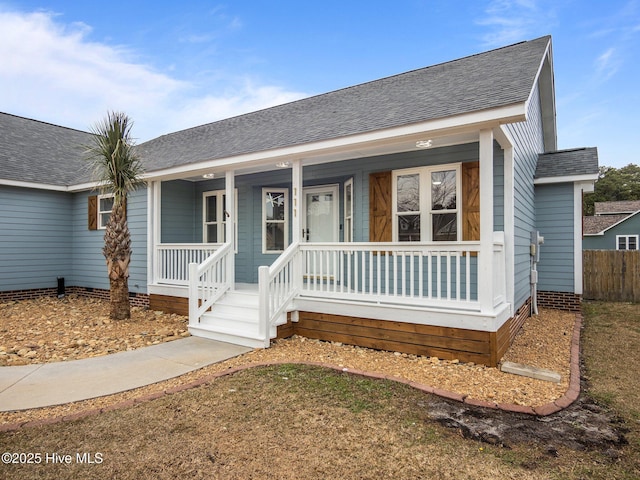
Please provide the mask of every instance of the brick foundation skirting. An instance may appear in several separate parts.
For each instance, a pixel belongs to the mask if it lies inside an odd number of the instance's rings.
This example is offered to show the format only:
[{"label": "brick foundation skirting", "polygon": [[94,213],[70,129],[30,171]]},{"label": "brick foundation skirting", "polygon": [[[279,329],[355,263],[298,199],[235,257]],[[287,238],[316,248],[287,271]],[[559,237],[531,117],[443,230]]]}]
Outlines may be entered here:
[{"label": "brick foundation skirting", "polygon": [[581,312],[581,306],[582,296],[577,294],[566,292],[559,292],[537,291],[537,307],[571,311],[572,312]]},{"label": "brick foundation skirting", "polygon": [[[35,289],[6,291],[0,292],[0,302],[24,300],[28,300],[43,297],[53,297],[57,296],[57,288],[43,288],[41,289]],[[86,287],[77,287],[74,286],[65,288],[65,295],[77,295],[81,297],[94,298],[109,300],[110,296],[109,290]],[[147,294],[130,292],[130,305],[134,307],[149,308],[149,295]]]}]

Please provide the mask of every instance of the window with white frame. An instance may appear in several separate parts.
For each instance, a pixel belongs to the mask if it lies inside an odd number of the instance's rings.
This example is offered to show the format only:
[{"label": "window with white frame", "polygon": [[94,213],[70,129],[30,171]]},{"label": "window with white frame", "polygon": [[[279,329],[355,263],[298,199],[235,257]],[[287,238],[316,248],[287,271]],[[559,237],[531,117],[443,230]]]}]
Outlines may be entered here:
[{"label": "window with white frame", "polygon": [[111,213],[113,209],[114,199],[114,194],[104,194],[98,196],[97,206],[98,210],[97,214],[98,222],[97,229],[105,229],[110,217]]},{"label": "window with white frame", "polygon": [[288,220],[289,216],[288,199],[288,189],[284,188],[263,188],[262,193],[262,249],[263,253],[281,253],[288,247]]},{"label": "window with white frame", "polygon": [[[226,190],[219,190],[215,191],[203,192],[203,243],[224,243],[226,238],[226,223],[228,214],[226,210]],[[236,251],[237,249],[237,213],[238,211],[237,192],[236,188],[235,193],[234,225],[236,229]]]},{"label": "window with white frame", "polygon": [[461,185],[460,164],[450,164],[393,171],[393,241],[459,241],[461,232],[460,197]]},{"label": "window with white frame", "polygon": [[345,182],[344,187],[344,242],[353,242],[353,178],[351,178]]},{"label": "window with white frame", "polygon": [[616,235],[616,250],[638,250],[639,240],[639,235]]}]

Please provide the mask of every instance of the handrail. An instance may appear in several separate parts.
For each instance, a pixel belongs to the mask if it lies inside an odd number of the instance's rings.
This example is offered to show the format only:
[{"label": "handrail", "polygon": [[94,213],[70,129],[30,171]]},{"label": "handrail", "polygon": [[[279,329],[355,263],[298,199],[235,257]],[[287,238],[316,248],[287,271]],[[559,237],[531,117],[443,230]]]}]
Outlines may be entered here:
[{"label": "handrail", "polygon": [[263,266],[259,268],[259,328],[260,336],[265,339],[265,347],[270,342],[270,331],[275,322],[298,292],[301,279],[301,272],[298,261],[300,249],[300,244],[296,242],[290,245],[271,266]]},{"label": "handrail", "polygon": [[189,324],[197,324],[200,318],[225,292],[231,288],[228,271],[229,267],[228,256],[233,253],[233,247],[231,243],[224,243],[216,252],[211,255],[201,264],[193,263],[189,264]]}]

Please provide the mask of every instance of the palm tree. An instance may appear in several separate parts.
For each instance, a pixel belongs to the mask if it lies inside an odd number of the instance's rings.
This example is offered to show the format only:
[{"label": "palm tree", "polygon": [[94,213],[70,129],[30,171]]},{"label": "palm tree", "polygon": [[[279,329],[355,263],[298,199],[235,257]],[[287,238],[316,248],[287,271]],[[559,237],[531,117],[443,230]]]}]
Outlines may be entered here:
[{"label": "palm tree", "polygon": [[130,318],[130,309],[128,285],[129,267],[131,256],[131,241],[126,216],[126,202],[128,193],[145,184],[141,178],[142,165],[133,148],[134,143],[131,137],[132,122],[126,114],[119,112],[108,112],[107,117],[92,128],[93,142],[87,148],[87,158],[93,166],[94,177],[103,192],[113,194],[113,207],[105,230],[103,253],[105,257],[110,284],[110,318],[117,320]]}]

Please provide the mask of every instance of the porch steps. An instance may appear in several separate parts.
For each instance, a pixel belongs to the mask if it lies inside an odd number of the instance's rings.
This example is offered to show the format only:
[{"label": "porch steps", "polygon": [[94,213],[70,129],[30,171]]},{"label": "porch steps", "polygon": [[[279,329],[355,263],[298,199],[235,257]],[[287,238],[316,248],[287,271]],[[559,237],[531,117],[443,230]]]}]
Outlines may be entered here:
[{"label": "porch steps", "polygon": [[[254,348],[262,348],[266,347],[264,338],[260,337],[259,332],[258,293],[251,291],[236,290],[228,292],[218,301],[214,304],[210,311],[205,313],[198,324],[189,326],[189,330],[192,335],[198,336]],[[270,338],[275,338],[278,330],[273,326],[270,333]]]}]

